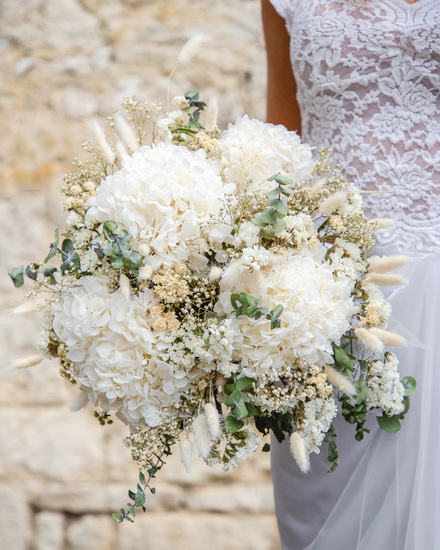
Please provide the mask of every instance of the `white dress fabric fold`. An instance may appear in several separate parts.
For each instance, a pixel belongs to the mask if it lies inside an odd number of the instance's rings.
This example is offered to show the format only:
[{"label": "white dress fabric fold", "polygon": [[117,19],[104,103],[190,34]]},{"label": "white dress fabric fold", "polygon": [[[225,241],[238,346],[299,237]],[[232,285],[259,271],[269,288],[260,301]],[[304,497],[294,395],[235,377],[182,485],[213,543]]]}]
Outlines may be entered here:
[{"label": "white dress fabric fold", "polygon": [[402,376],[411,375],[417,379],[417,391],[411,398],[411,407],[398,434],[383,433],[374,417],[369,422],[370,433],[359,443],[354,438],[355,429],[339,417],[336,424],[340,463],[335,472],[328,474],[327,448],[323,445],[320,455],[311,455],[311,473],[302,474],[291,455],[288,443],[272,442],[272,473],[278,522],[283,550],[440,550],[440,405],[436,392],[440,385],[440,360],[436,353],[440,337],[440,1],[420,0],[413,5],[401,0],[270,0],[284,19],[289,33],[292,66],[297,82],[302,121],[302,140],[318,147],[332,147],[337,161],[357,186],[372,193],[364,195],[369,217],[394,217],[396,225],[377,233],[377,254],[405,253],[412,257],[412,263],[399,270],[410,282],[406,287],[385,289],[393,308],[393,324],[410,338],[408,348],[396,350]]}]

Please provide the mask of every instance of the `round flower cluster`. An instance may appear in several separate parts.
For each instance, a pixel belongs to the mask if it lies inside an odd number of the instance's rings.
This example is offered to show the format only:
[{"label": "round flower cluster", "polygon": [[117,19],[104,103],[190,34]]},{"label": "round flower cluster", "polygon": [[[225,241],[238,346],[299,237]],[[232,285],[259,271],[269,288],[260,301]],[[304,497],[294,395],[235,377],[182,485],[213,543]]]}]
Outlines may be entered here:
[{"label": "round flower cluster", "polygon": [[[168,267],[179,261],[190,261],[195,268],[205,268],[206,260],[202,255],[208,251],[208,244],[200,230],[201,223],[208,220],[212,215],[221,211],[223,199],[226,193],[233,193],[236,186],[222,182],[216,162],[206,158],[204,150],[190,151],[184,147],[161,143],[152,147],[143,147],[131,156],[124,156],[121,169],[105,179],[97,189],[96,194],[88,203],[86,218],[100,222],[115,221],[121,229],[126,229],[139,244],[150,246],[151,252],[145,261],[156,269],[162,265]],[[231,226],[217,224],[211,240],[223,241],[230,235]],[[193,246],[189,246],[189,240]]]},{"label": "round flower cluster", "polygon": [[264,195],[273,188],[273,184],[267,181],[268,177],[276,173],[280,172],[298,182],[309,177],[314,164],[312,160],[312,150],[310,146],[301,143],[299,136],[293,132],[289,132],[284,126],[269,124],[244,116],[229,126],[227,130],[221,134],[218,147],[215,152],[220,162],[223,178],[227,181],[233,181],[237,186],[238,191],[246,190],[251,193],[256,192]]},{"label": "round flower cluster", "polygon": [[75,364],[75,376],[82,389],[86,392],[91,402],[106,411],[115,410],[130,424],[137,425],[143,419],[150,427],[159,425],[163,415],[162,410],[178,402],[181,394],[189,385],[188,373],[180,366],[164,361],[157,349],[157,338],[150,326],[150,321],[144,313],[154,303],[155,297],[148,289],[135,296],[127,297],[122,288],[110,293],[105,285],[97,277],[87,276],[81,279],[79,286],[69,288],[62,296],[59,302],[52,302],[53,328],[56,335],[67,347],[67,358]]},{"label": "round flower cluster", "polygon": [[233,292],[246,292],[254,296],[264,296],[264,305],[270,309],[280,304],[284,307],[279,328],[271,329],[270,324],[264,316],[258,320],[242,316],[232,319],[232,325],[235,330],[235,347],[242,360],[242,364],[248,376],[256,377],[262,371],[272,368],[279,369],[299,358],[321,366],[332,361],[332,343],[338,344],[342,336],[350,327],[350,320],[354,312],[354,306],[351,296],[353,284],[349,279],[336,279],[333,275],[332,267],[327,264],[317,265],[311,258],[293,256],[270,269],[241,272],[238,277],[222,278],[220,284],[219,308],[227,312],[231,312],[230,297]]}]

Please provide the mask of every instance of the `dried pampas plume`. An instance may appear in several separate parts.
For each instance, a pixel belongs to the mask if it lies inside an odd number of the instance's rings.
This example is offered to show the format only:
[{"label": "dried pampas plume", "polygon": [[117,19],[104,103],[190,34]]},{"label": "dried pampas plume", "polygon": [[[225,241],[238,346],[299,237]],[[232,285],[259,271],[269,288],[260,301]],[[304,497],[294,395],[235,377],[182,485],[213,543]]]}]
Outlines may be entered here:
[{"label": "dried pampas plume", "polygon": [[150,280],[154,271],[152,267],[149,265],[144,265],[144,266],[140,268],[138,276],[139,281],[145,281]]},{"label": "dried pampas plume", "polygon": [[372,258],[370,261],[370,266],[372,271],[376,273],[386,273],[394,270],[405,265],[411,261],[410,257],[403,255],[394,255],[392,256],[388,256]]},{"label": "dried pampas plume", "polygon": [[70,411],[72,412],[76,412],[80,410],[86,406],[89,400],[87,394],[83,391],[81,391],[79,395],[75,401],[74,401],[70,407]]},{"label": "dried pampas plume", "polygon": [[41,363],[44,358],[40,355],[31,355],[15,361],[6,366],[1,368],[0,370],[4,371],[8,370],[19,369],[29,368],[37,365]]},{"label": "dried pampas plume", "polygon": [[221,277],[223,273],[223,270],[218,266],[212,266],[210,270],[208,278],[210,282],[214,282],[218,281]]},{"label": "dried pampas plume", "polygon": [[115,154],[107,141],[104,131],[101,126],[97,119],[93,119],[91,125],[92,130],[95,143],[102,156],[108,164],[113,164],[115,159]]},{"label": "dried pampas plume", "polygon": [[180,458],[183,465],[188,474],[191,470],[192,466],[192,462],[193,444],[189,439],[185,439],[180,442]]},{"label": "dried pampas plume", "polygon": [[210,430],[207,418],[205,414],[201,412],[193,421],[192,428],[194,435],[196,445],[199,452],[202,458],[206,459],[209,455],[211,448],[211,443]]},{"label": "dried pampas plume", "polygon": [[290,446],[291,452],[300,469],[303,473],[307,473],[310,469],[310,462],[308,453],[303,439],[298,432],[293,432],[290,437]]},{"label": "dried pampas plume", "polygon": [[119,287],[124,297],[128,300],[130,297],[131,292],[130,282],[127,276],[123,274],[120,275],[119,283]]},{"label": "dried pampas plume", "polygon": [[354,331],[355,335],[364,346],[376,353],[382,353],[384,349],[384,345],[381,339],[375,335],[369,330],[365,328],[356,328]]},{"label": "dried pampas plume", "polygon": [[192,36],[183,46],[180,52],[177,60],[177,64],[181,64],[183,65],[189,62],[202,45],[205,39],[204,33],[199,33]]},{"label": "dried pampas plume", "polygon": [[405,285],[409,282],[402,275],[389,273],[380,273],[370,272],[365,276],[369,280],[380,286],[390,286],[401,285]]},{"label": "dried pampas plume", "polygon": [[338,191],[330,196],[322,202],[319,208],[319,213],[324,216],[328,216],[334,212],[338,208],[347,200],[347,191]]},{"label": "dried pampas plume", "polygon": [[132,153],[139,150],[139,142],[134,131],[127,121],[119,112],[114,115],[114,120],[117,132],[124,146]]},{"label": "dried pampas plume", "polygon": [[221,421],[220,416],[215,406],[211,403],[205,403],[204,408],[208,424],[210,433],[213,438],[218,439],[221,434]]},{"label": "dried pampas plume", "polygon": [[123,157],[128,154],[127,150],[123,143],[120,139],[118,139],[116,145],[116,151],[119,159],[122,161]]},{"label": "dried pampas plume", "polygon": [[207,108],[206,120],[205,127],[206,132],[213,132],[217,126],[218,110],[218,104],[217,99],[214,95],[210,101]]},{"label": "dried pampas plume", "polygon": [[369,224],[373,231],[375,231],[385,229],[391,227],[395,222],[396,221],[390,218],[376,218],[371,220],[370,219]]},{"label": "dried pampas plume", "polygon": [[40,310],[44,306],[46,302],[43,300],[36,300],[32,301],[25,302],[16,307],[11,310],[14,315],[21,315],[35,312]]},{"label": "dried pampas plume", "polygon": [[324,368],[325,372],[330,383],[337,387],[341,391],[350,396],[354,396],[357,392],[356,388],[353,383],[340,373],[332,367],[327,364]]},{"label": "dried pampas plume", "polygon": [[384,345],[388,346],[397,347],[402,347],[406,345],[406,341],[405,338],[397,334],[378,328],[371,328],[369,332],[378,338],[382,341]]}]

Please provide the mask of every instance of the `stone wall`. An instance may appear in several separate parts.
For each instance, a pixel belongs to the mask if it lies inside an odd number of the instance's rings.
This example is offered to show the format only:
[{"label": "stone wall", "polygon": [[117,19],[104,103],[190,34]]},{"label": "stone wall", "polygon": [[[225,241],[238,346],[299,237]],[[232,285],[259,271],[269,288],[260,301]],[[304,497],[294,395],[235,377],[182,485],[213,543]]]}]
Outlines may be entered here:
[{"label": "stone wall", "polygon": [[[36,350],[38,314],[16,317],[10,311],[23,300],[26,290],[14,290],[6,272],[14,266],[44,257],[55,227],[63,227],[61,184],[62,174],[69,170],[72,158],[81,152],[81,143],[88,137],[87,124],[92,115],[108,116],[124,96],[135,94],[140,100],[163,101],[188,89],[196,86],[208,100],[215,91],[219,98],[221,126],[245,112],[260,118],[264,118],[265,66],[259,0],[0,0],[0,257],[0,340],[1,346],[0,369]],[[75,398],[75,390],[58,376],[57,363],[46,361],[36,368],[17,371],[0,370],[0,550],[126,550],[131,549],[178,550],[275,550],[279,548],[273,504],[268,456],[258,451],[250,462],[227,474],[199,463],[187,475],[176,456],[169,461],[156,484],[157,494],[148,504],[149,512],[130,524],[117,525],[110,516],[127,502],[127,489],[135,486],[138,473],[122,440],[126,429],[117,425],[101,427],[88,409],[72,414],[68,408]],[[168,78],[185,38],[202,30],[208,40],[189,66],[178,68],[169,84]]]}]

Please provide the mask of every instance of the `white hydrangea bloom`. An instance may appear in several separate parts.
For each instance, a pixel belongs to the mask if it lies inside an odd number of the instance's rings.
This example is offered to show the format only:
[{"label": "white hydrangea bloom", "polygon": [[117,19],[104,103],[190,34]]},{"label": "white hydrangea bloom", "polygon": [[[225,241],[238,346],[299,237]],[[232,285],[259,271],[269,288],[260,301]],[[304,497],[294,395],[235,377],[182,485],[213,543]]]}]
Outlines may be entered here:
[{"label": "white hydrangea bloom", "polygon": [[369,368],[369,376],[368,383],[370,391],[367,400],[367,406],[371,408],[377,407],[383,410],[386,414],[390,416],[401,413],[404,409],[403,399],[405,391],[400,379],[398,371],[398,359],[394,353],[389,352],[385,354],[385,362],[379,361],[372,362]]},{"label": "white hydrangea bloom", "polygon": [[189,376],[185,370],[163,360],[157,349],[157,336],[150,328],[145,312],[154,302],[154,295],[146,289],[138,295],[127,298],[120,289],[110,293],[104,284],[97,277],[87,276],[79,280],[79,285],[70,288],[62,294],[61,301],[51,303],[53,315],[53,328],[56,334],[66,345],[68,359],[75,363],[75,373],[82,390],[86,391],[90,401],[106,410],[116,410],[130,425],[137,425],[142,419],[150,426],[157,426],[162,420],[162,409],[179,402],[180,394],[189,387]]},{"label": "white hydrangea bloom", "polygon": [[308,178],[313,167],[311,146],[302,143],[298,135],[294,132],[289,132],[284,126],[269,124],[245,116],[238,119],[235,124],[230,124],[227,130],[221,134],[218,147],[216,151],[221,164],[222,175],[226,181],[235,181],[238,191],[258,192],[264,194],[277,186],[272,182],[268,182],[267,178],[278,172],[283,173],[297,182]]},{"label": "white hydrangea bloom", "polygon": [[252,247],[258,244],[259,240],[260,227],[255,225],[249,221],[241,222],[237,235],[234,237],[232,245],[237,248],[244,246],[245,247]]},{"label": "white hydrangea bloom", "polygon": [[286,224],[286,232],[290,234],[290,239],[296,248],[301,248],[308,243],[311,238],[317,238],[317,232],[310,215],[301,213],[299,213],[294,216],[289,215],[284,217],[283,220]]},{"label": "white hydrangea bloom", "polygon": [[50,359],[52,358],[48,351],[48,347],[50,340],[50,333],[52,329],[53,319],[53,313],[51,308],[49,304],[44,310],[41,322],[41,327],[37,343],[40,352],[45,358]]},{"label": "white hydrangea bloom", "polygon": [[[201,224],[208,222],[211,215],[219,214],[225,193],[233,193],[235,186],[231,184],[224,184],[218,172],[217,163],[207,158],[204,150],[190,151],[184,147],[161,143],[152,147],[143,147],[132,155],[124,157],[121,170],[107,177],[96,190],[96,196],[89,200],[86,218],[96,219],[100,222],[111,220],[115,221],[121,229],[125,228],[138,243],[148,244],[154,253],[151,265],[156,269],[161,265],[168,267],[179,261],[190,261],[195,269],[202,269],[207,266],[203,255],[209,246],[201,233]],[[216,226],[209,226],[204,228],[208,239],[218,242],[225,234]]]},{"label": "white hydrangea bloom", "polygon": [[302,422],[300,432],[306,447],[309,454],[313,452],[319,454],[322,442],[331,425],[333,419],[337,413],[337,406],[334,398],[331,396],[326,398],[317,398],[305,404],[304,415],[304,419]]},{"label": "white hydrangea bloom", "polygon": [[226,271],[220,282],[220,293],[217,307],[218,314],[234,312],[230,300],[232,293],[245,292],[255,297],[264,296],[264,305],[270,309],[281,303],[284,308],[281,318],[281,328],[270,329],[270,322],[263,317],[258,320],[250,319],[246,316],[233,317],[232,321],[236,331],[234,347],[240,355],[248,376],[253,376],[272,367],[278,369],[299,357],[321,366],[332,361],[332,343],[338,344],[342,335],[349,329],[352,315],[356,309],[351,296],[353,283],[349,278],[337,279],[333,276],[332,267],[327,264],[317,265],[313,259],[297,255],[284,260],[283,263],[273,264],[272,268],[252,272],[246,271],[234,275],[233,269],[230,277]]}]

